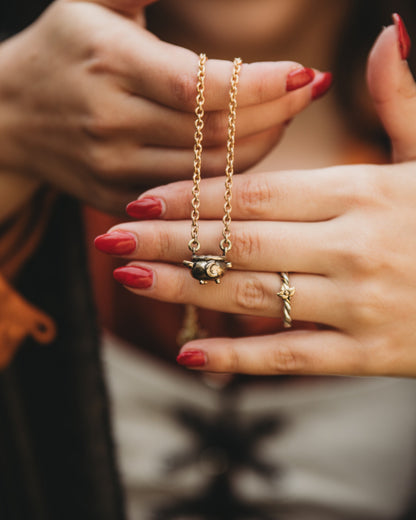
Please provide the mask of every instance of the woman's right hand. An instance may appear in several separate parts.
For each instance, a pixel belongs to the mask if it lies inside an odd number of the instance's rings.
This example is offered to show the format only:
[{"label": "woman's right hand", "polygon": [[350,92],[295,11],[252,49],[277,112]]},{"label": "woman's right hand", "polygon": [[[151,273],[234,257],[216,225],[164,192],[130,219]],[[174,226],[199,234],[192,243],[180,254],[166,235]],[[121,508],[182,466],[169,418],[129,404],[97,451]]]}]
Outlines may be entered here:
[{"label": "woman's right hand", "polygon": [[[125,204],[145,188],[192,176],[194,117],[198,56],[193,52],[161,41],[144,28],[143,8],[152,0],[102,0],[98,1],[57,0],[31,27],[0,45],[0,170],[47,182],[103,210],[121,213]],[[239,154],[236,170],[244,170],[256,162],[277,143],[285,127],[285,122],[307,106],[321,91],[328,77],[318,72],[305,88],[293,88],[308,82],[308,71],[293,62],[243,64],[238,94],[239,112],[237,131]],[[207,64],[203,168],[205,175],[221,175],[224,168],[229,83],[232,66],[231,62],[212,59]]]}]

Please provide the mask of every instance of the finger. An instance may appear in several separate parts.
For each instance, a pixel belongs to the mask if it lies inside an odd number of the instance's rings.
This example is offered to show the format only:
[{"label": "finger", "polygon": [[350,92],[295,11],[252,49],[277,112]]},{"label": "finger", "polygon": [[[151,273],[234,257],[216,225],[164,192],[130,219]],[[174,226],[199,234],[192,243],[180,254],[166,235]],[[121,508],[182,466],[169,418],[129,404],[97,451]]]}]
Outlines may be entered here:
[{"label": "finger", "polygon": [[[261,223],[249,221],[247,222],[233,222],[231,238],[232,247],[226,258],[232,262],[234,268],[255,271],[271,272],[285,271],[320,274],[326,274],[333,269],[332,240],[333,226],[326,223],[301,224],[293,223]],[[177,263],[190,259],[189,243],[191,230],[189,221],[148,221],[139,223],[133,222],[121,224],[116,227],[134,234],[137,238],[137,248],[129,254],[128,259],[149,260]],[[204,221],[200,223],[199,238],[202,244],[198,254],[220,254],[219,243],[222,237],[222,222]],[[329,236],[328,240],[322,239]]]},{"label": "finger", "polygon": [[[124,95],[116,114],[112,113],[108,123],[97,125],[89,131],[97,138],[104,138],[113,135],[116,130],[120,134],[137,135],[143,144],[148,145],[168,147],[181,147],[194,148],[195,115],[191,113],[177,110],[146,100],[131,96],[126,99]],[[254,107],[247,107],[239,109],[236,126],[236,132],[237,138],[248,137],[285,123],[305,108],[310,103],[310,92],[304,89],[286,94],[282,98]],[[205,113],[203,136],[203,148],[219,146],[226,142],[228,125],[228,111],[211,111]]]},{"label": "finger", "polygon": [[[134,143],[113,142],[112,146],[105,142],[97,144],[90,160],[92,170],[97,178],[108,185],[133,184],[141,184],[145,189],[149,186],[170,182],[179,179],[192,179],[194,154],[192,149],[147,147],[143,148]],[[255,164],[271,150],[279,139],[283,130],[282,127],[268,129],[258,134],[239,139],[236,145],[235,172],[244,170]],[[224,174],[226,151],[224,146],[220,147],[208,148],[204,149],[203,168],[204,176],[219,176]]]},{"label": "finger", "polygon": [[[159,40],[144,31],[135,35],[136,41],[123,44],[123,55],[119,61],[119,73],[124,79],[126,88],[131,92],[176,109],[191,112],[195,111],[197,76],[199,57],[191,51]],[[238,88],[238,107],[242,107],[264,103],[280,98],[287,93],[288,76],[303,67],[295,62],[262,62],[242,65]],[[233,65],[230,61],[211,59],[206,62],[205,101],[204,107],[206,111],[223,110],[228,106],[229,98],[230,81]]]},{"label": "finger", "polygon": [[[360,192],[357,187],[359,168],[350,166],[327,169],[300,171],[291,171],[260,173],[250,173],[234,176],[232,194],[233,219],[246,220],[270,220],[315,221],[328,220],[340,215],[350,207],[353,200],[357,203],[364,197],[369,197],[364,186]],[[186,182],[157,187],[142,194],[141,198],[154,197],[163,201],[164,212],[161,216],[166,219],[185,219],[189,217],[189,205],[192,183]],[[201,201],[200,214],[203,219],[221,219],[224,212],[222,195],[224,179],[219,178],[206,179],[201,182]],[[242,146],[236,156],[244,150]],[[138,201],[138,207],[142,204]]]},{"label": "finger", "polygon": [[414,129],[414,122],[416,118],[416,86],[406,60],[410,47],[410,41],[403,23],[399,15],[394,15],[395,26],[390,26],[381,33],[374,46],[369,56],[367,74],[369,89],[375,102],[376,108],[385,128],[391,139],[393,146],[394,156],[397,161],[404,161],[416,159],[416,141]]},{"label": "finger", "polygon": [[313,331],[299,330],[264,336],[232,339],[228,338],[221,338],[198,340],[188,343],[182,348],[178,359],[179,363],[188,367],[213,372],[238,373],[260,375],[370,375],[380,373],[381,369],[371,355],[371,349],[366,349],[364,345],[337,331]]},{"label": "finger", "polygon": [[[249,272],[233,270],[227,272],[220,284],[210,283],[203,286],[190,276],[189,270],[184,266],[176,266],[168,264],[132,262],[126,266],[116,269],[114,275],[117,281],[136,294],[161,301],[196,305],[202,308],[231,313],[275,318],[281,323],[283,315],[283,300],[276,294],[280,291],[282,283],[278,273]],[[340,291],[325,277],[309,275],[291,274],[290,281],[296,291],[291,300],[291,318],[296,321],[319,323],[339,328],[345,324],[345,308]],[[142,288],[144,275],[146,279],[146,287]]]}]

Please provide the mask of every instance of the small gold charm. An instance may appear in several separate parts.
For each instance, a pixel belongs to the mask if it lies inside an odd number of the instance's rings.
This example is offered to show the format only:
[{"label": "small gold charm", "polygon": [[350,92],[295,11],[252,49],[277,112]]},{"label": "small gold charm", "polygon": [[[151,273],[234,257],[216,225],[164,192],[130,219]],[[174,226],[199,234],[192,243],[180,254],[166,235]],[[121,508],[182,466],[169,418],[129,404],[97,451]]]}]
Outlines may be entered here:
[{"label": "small gold charm", "polygon": [[191,275],[198,280],[201,285],[205,285],[210,281],[215,281],[215,283],[219,284],[226,271],[232,267],[232,263],[226,260],[224,256],[209,256],[211,255],[199,256],[193,255],[192,261],[183,260],[183,264],[191,269]]},{"label": "small gold charm", "polygon": [[285,286],[276,294],[283,300],[290,300],[290,299],[295,293],[295,288],[293,287],[289,287]]}]

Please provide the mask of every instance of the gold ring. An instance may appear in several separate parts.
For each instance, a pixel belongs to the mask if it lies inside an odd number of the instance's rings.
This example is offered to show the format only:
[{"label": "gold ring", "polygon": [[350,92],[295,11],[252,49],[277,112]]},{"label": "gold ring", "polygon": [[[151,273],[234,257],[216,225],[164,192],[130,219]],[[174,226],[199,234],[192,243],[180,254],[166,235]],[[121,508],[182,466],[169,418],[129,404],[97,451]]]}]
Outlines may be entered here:
[{"label": "gold ring", "polygon": [[292,327],[292,319],[290,314],[291,312],[291,298],[295,293],[295,288],[290,286],[289,278],[287,272],[281,272],[280,275],[282,282],[280,290],[277,294],[283,301],[283,317],[284,327],[288,328]]}]

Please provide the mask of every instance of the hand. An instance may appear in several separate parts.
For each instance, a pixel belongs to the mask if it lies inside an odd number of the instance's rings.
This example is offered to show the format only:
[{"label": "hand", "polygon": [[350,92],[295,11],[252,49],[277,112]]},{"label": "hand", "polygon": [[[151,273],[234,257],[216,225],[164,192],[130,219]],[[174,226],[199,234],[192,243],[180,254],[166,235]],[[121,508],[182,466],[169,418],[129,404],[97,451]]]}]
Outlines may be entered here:
[{"label": "hand", "polygon": [[[187,303],[228,312],[277,317],[282,317],[282,302],[276,295],[281,285],[279,272],[290,271],[290,283],[297,289],[292,301],[292,319],[321,324],[316,330],[290,330],[267,336],[232,339],[218,338],[194,341],[184,345],[178,360],[188,366],[209,371],[260,374],[336,374],[416,376],[416,174],[416,139],[413,128],[416,117],[416,86],[396,44],[397,30],[389,26],[380,36],[370,56],[368,70],[369,85],[381,118],[392,139],[394,156],[403,163],[383,166],[366,165],[338,167],[312,171],[296,171],[237,176],[234,181],[232,237],[233,246],[227,258],[233,262],[233,270],[226,273],[220,285],[211,284],[201,287],[179,263],[190,255],[187,246],[190,229],[188,210],[191,185],[186,181],[150,191],[137,201],[144,209],[143,217],[156,216],[155,207],[159,208],[161,220],[123,224],[96,241],[100,249],[122,254],[133,261],[128,266],[116,270],[115,277],[136,293],[162,300]],[[201,187],[205,202],[201,206],[200,236],[205,253],[216,253],[221,232],[222,202],[217,194],[222,192],[222,179],[208,179]]]},{"label": "hand", "polygon": [[[414,319],[416,312],[416,214],[415,201],[416,193],[415,162],[381,168],[370,166],[341,167],[324,170],[242,175],[235,178],[232,232],[233,246],[227,258],[233,263],[233,269],[225,274],[220,285],[210,284],[201,287],[179,263],[190,255],[187,246],[190,228],[184,203],[189,197],[189,183],[152,191],[152,195],[161,199],[165,206],[164,221],[131,223],[116,227],[114,236],[127,242],[129,235],[119,235],[120,231],[129,232],[134,249],[128,256],[134,262],[116,272],[116,278],[136,293],[165,301],[194,304],[200,307],[222,311],[280,318],[282,314],[281,300],[276,295],[281,285],[279,271],[290,271],[290,284],[297,289],[292,301],[292,319],[325,325],[324,330],[292,330],[269,336],[236,339],[220,338],[200,340],[185,345],[182,352],[193,352],[204,370],[261,374],[301,374],[416,375],[416,330]],[[213,179],[205,182],[201,189],[212,202],[211,207],[201,207],[202,222],[200,232],[204,253],[216,253],[221,230],[222,210],[218,195],[223,183]]]},{"label": "hand", "polygon": [[[193,52],[160,41],[143,27],[142,9],[150,0],[104,0],[97,2],[57,0],[32,27],[0,46],[0,110],[2,122],[0,130],[0,169],[43,180],[104,210],[120,212],[127,201],[149,186],[191,176],[193,153],[194,115],[198,58]],[[237,134],[241,150],[236,169],[244,169],[259,160],[280,139],[286,121],[308,105],[314,92],[322,82],[322,75],[317,74],[315,81],[304,88],[288,92],[286,88],[296,86],[300,66],[292,62],[243,64],[238,95],[239,115]],[[207,66],[204,144],[204,175],[218,175],[223,168],[229,81],[232,65],[227,61],[209,60]]]}]

